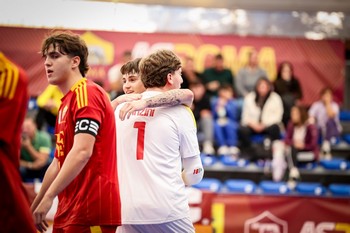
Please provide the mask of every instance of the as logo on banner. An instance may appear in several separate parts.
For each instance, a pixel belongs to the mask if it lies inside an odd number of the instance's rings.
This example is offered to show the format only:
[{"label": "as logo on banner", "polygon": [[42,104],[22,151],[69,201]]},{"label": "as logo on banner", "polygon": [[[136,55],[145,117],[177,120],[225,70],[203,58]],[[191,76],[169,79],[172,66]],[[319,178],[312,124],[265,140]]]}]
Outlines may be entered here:
[{"label": "as logo on banner", "polygon": [[263,213],[253,218],[246,220],[244,224],[244,233],[287,233],[288,231],[288,226],[287,222],[275,216],[268,211],[264,211]]}]

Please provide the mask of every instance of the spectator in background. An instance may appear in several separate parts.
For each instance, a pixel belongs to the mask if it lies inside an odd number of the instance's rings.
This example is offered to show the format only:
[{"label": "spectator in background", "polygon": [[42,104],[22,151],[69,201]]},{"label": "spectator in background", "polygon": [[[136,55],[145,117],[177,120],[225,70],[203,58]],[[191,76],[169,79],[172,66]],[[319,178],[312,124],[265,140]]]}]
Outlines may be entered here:
[{"label": "spectator in background", "polygon": [[122,75],[120,71],[121,67],[127,62],[131,60],[132,60],[132,55],[131,51],[127,50],[123,52],[123,53],[121,61],[110,68],[108,72],[109,90],[110,88],[110,96],[112,100],[118,96],[118,95],[123,94],[123,88],[122,90],[123,84],[122,79]]},{"label": "spectator in background", "polygon": [[28,198],[20,177],[19,166],[21,128],[26,114],[28,103],[28,79],[25,71],[12,62],[0,51],[0,81],[3,85],[0,94],[0,180],[1,178],[0,187],[1,192],[0,205],[1,232],[22,233],[22,232],[31,233],[35,233],[36,231],[32,215],[30,211]]},{"label": "spectator in background", "polygon": [[329,159],[331,158],[331,144],[335,144],[336,140],[340,135],[342,128],[340,124],[339,115],[339,110],[340,112],[339,106],[333,99],[333,94],[331,88],[325,87],[327,88],[322,89],[320,93],[320,99],[312,104],[309,110],[310,122],[316,124],[319,130],[319,134],[321,135],[322,139],[322,148],[321,146],[322,153],[322,157]]},{"label": "spectator in background", "polygon": [[53,129],[54,129],[58,112],[59,107],[61,103],[61,99],[63,96],[62,92],[60,90],[57,86],[52,85],[48,85],[46,89],[38,96],[37,101],[38,108],[38,112],[35,119],[37,128],[38,130],[42,130],[43,128],[44,123],[48,123],[46,124]]},{"label": "spectator in background", "polygon": [[277,78],[274,82],[274,91],[280,95],[282,99],[283,103],[284,110],[283,117],[282,121],[285,127],[288,124],[291,114],[290,114],[292,106],[298,103],[302,96],[302,92],[300,84],[298,80],[294,75],[293,68],[291,63],[285,61],[280,64],[278,68]]},{"label": "spectator in background", "polygon": [[38,130],[36,125],[34,121],[31,117],[26,117],[23,124],[22,131],[21,149],[20,168],[23,181],[29,181],[36,178],[42,179],[44,176],[47,168],[49,164],[49,157],[51,150],[51,138],[49,134],[45,132]]},{"label": "spectator in background", "polygon": [[234,78],[232,73],[231,70],[225,68],[224,65],[224,60],[223,55],[219,54],[215,56],[214,61],[213,67],[205,69],[204,73],[203,74],[203,82],[205,85],[209,97],[217,96],[219,87],[224,84],[229,84],[234,87]]},{"label": "spectator in background", "polygon": [[318,138],[318,134],[317,127],[313,124],[311,124],[308,120],[309,117],[307,111],[304,107],[300,106],[293,106],[291,109],[291,119],[288,125],[286,133],[286,137],[284,141],[288,149],[287,156],[290,156],[291,162],[289,158],[290,168],[290,178],[298,179],[300,175],[297,166],[300,162],[307,162],[316,161],[318,158],[318,143],[317,145]]},{"label": "spectator in background", "polygon": [[[206,94],[206,90],[204,84],[198,81],[190,84],[189,88],[193,91],[194,96],[194,100],[191,107],[197,124],[197,134],[200,142],[202,142],[202,152],[205,154],[214,154],[215,152],[213,145],[214,134],[213,131],[213,120],[210,103],[210,97]],[[200,135],[203,135],[203,139],[201,139]]]},{"label": "spectator in background", "polygon": [[267,74],[265,70],[258,66],[258,54],[256,50],[253,50],[248,53],[248,60],[247,64],[238,71],[236,79],[237,96],[239,97],[243,97],[243,99],[246,95],[254,90],[257,80],[262,77],[267,77]]},{"label": "spectator in background", "polygon": [[187,57],[186,56],[184,66],[182,70],[182,74],[183,82],[181,85],[181,88],[186,89],[188,89],[191,83],[198,82],[198,81],[202,82],[202,76],[199,72],[195,71],[193,58]]},{"label": "spectator in background", "polygon": [[252,134],[266,134],[271,146],[271,142],[280,138],[280,129],[279,125],[282,123],[283,107],[281,97],[277,93],[273,92],[273,88],[271,82],[265,77],[258,79],[256,85],[255,90],[246,95],[244,99],[243,109],[241,121],[241,125],[239,129],[239,134],[241,141],[241,150],[246,150],[250,151],[250,156],[254,156],[251,158],[255,161],[256,157],[255,153],[251,154],[251,138],[250,138]]},{"label": "spectator in background", "polygon": [[212,101],[212,107],[211,107],[214,120],[214,132],[216,145],[218,146],[218,154],[221,155],[228,155],[226,154],[237,155],[239,151],[237,147],[238,141],[237,131],[239,125],[237,113],[237,106],[234,99],[234,93],[233,88],[230,84],[225,84],[219,88],[218,93],[218,97],[215,97]]}]

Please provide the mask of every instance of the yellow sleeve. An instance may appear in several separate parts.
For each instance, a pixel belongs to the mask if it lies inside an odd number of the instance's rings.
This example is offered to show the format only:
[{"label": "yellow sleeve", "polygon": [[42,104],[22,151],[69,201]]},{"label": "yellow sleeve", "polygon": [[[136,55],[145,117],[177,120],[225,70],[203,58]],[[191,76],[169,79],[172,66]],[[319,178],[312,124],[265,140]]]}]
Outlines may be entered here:
[{"label": "yellow sleeve", "polygon": [[37,105],[42,108],[45,106],[48,101],[48,100],[53,99],[56,105],[56,107],[55,108],[51,110],[53,114],[57,114],[61,101],[61,99],[63,95],[57,86],[51,85],[50,85],[38,96],[37,101]]}]

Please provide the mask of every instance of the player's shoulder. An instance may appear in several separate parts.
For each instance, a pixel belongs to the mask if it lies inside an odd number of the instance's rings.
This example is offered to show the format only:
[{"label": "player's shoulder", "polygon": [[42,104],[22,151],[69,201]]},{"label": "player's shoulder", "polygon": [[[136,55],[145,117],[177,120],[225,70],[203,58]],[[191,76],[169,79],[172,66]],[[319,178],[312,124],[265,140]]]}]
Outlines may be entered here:
[{"label": "player's shoulder", "polygon": [[92,104],[103,103],[110,102],[109,97],[107,93],[104,89],[93,82],[84,78],[77,83],[73,86],[72,91],[74,92],[76,101],[77,101],[78,107],[79,108],[87,106],[89,106]]},{"label": "player's shoulder", "polygon": [[28,81],[27,76],[24,70],[19,66],[6,57],[5,55],[0,52],[0,60],[2,63],[2,69],[5,71],[3,76],[2,74],[0,78],[0,82],[1,84],[2,82],[5,89],[4,93],[2,93],[2,97],[8,99],[13,99],[15,96],[17,91],[22,91],[27,88]]},{"label": "player's shoulder", "polygon": [[89,98],[93,97],[97,98],[95,97],[99,98],[103,96],[103,97],[107,97],[108,101],[109,101],[110,98],[108,94],[103,87],[102,87],[93,81],[84,79],[81,84],[81,85],[80,89],[84,91],[86,90],[86,94],[87,94]]},{"label": "player's shoulder", "polygon": [[179,105],[171,107],[163,108],[164,110],[165,111],[170,113],[181,118],[181,117],[188,116],[192,116],[193,114],[192,110],[187,106],[182,104],[180,105]]}]

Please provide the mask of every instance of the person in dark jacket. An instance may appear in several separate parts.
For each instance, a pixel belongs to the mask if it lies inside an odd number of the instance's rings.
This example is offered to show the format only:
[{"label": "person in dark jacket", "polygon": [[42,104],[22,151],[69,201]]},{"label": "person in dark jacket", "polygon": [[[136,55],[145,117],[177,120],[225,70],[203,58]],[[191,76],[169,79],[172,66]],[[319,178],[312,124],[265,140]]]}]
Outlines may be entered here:
[{"label": "person in dark jacket", "polygon": [[298,103],[302,98],[302,90],[299,82],[297,78],[295,77],[292,64],[285,61],[279,65],[277,77],[274,83],[274,91],[280,95],[282,99],[283,103],[284,110],[282,122],[286,127],[290,118],[291,107]]}]

